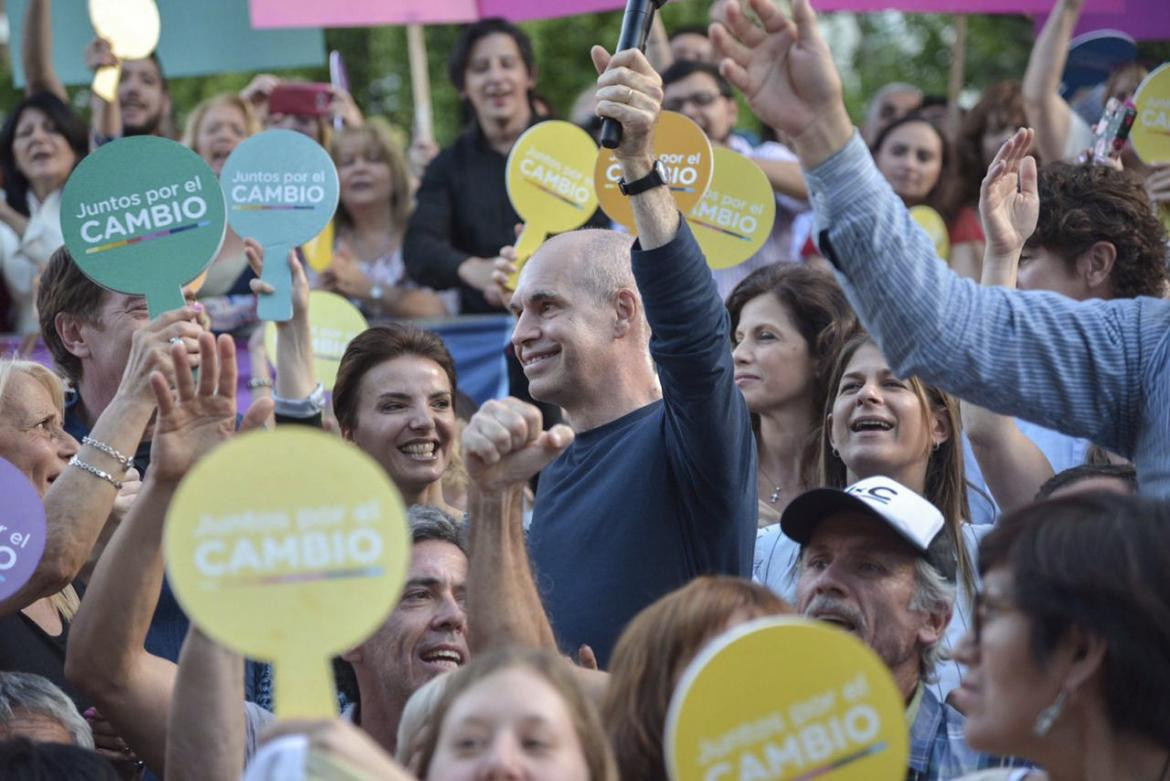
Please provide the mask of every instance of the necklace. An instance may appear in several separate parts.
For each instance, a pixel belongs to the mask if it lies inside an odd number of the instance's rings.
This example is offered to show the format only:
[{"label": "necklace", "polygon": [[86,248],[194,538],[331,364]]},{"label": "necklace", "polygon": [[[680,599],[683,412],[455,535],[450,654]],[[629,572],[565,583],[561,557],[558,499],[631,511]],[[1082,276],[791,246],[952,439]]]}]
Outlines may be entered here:
[{"label": "necklace", "polygon": [[771,505],[776,505],[781,497],[781,488],[779,482],[771,478],[762,468],[762,466],[758,466],[758,471],[765,479],[767,483],[770,483],[774,486],[769,496],[768,501]]}]

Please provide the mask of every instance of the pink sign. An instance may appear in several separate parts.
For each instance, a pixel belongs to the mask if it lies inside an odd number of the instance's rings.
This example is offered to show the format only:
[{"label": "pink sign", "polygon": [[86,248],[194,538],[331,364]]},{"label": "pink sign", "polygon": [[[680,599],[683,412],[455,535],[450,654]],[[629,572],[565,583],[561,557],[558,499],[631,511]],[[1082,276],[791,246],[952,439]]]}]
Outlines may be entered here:
[{"label": "pink sign", "polygon": [[[1125,0],[1124,11],[1115,13],[1086,13],[1082,15],[1075,31],[1077,35],[1094,30],[1111,29],[1126,33],[1136,40],[1163,41],[1170,40],[1170,9],[1165,0]],[[1041,17],[1036,20],[1038,32],[1046,17]]]},{"label": "pink sign", "polygon": [[[816,11],[846,11],[863,12],[885,10],[893,10],[916,13],[1018,14],[1024,13],[1047,14],[1053,6],[1053,0],[811,0]],[[1130,0],[1085,0],[1084,9],[1092,13],[1111,13],[1121,11]],[[1153,2],[1165,2],[1165,0],[1153,0]]]},{"label": "pink sign", "polygon": [[298,27],[359,27],[385,25],[461,23],[500,15],[512,21],[521,21],[624,9],[625,0],[561,0],[557,3],[546,0],[389,0],[348,0],[338,3],[322,3],[318,0],[249,0],[252,26],[256,29]]}]

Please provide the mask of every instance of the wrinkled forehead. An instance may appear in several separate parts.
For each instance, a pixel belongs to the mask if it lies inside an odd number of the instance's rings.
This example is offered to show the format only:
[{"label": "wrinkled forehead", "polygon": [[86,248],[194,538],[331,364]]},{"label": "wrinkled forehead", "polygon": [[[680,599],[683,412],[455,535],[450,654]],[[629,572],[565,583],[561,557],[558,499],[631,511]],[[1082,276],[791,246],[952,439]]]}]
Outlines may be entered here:
[{"label": "wrinkled forehead", "polygon": [[912,562],[917,556],[910,544],[886,523],[872,516],[858,512],[841,512],[829,515],[820,521],[813,529],[803,550],[826,550],[841,555],[859,552],[867,552],[879,555],[887,555]]}]

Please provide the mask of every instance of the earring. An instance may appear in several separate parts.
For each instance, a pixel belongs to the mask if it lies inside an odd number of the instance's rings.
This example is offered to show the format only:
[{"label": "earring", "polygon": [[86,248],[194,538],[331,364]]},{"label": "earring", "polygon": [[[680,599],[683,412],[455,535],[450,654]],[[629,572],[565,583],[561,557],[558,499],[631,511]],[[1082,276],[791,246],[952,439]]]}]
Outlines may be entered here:
[{"label": "earring", "polygon": [[1056,721],[1060,716],[1062,712],[1068,696],[1068,690],[1062,688],[1053,703],[1038,714],[1033,727],[1033,732],[1036,737],[1043,737],[1047,735]]},{"label": "earring", "polygon": [[933,451],[937,452],[940,448],[941,444],[941,442],[935,442],[933,446]]},{"label": "earring", "polygon": [[831,452],[833,457],[839,459],[840,459],[839,451],[834,447],[835,448],[831,448]]}]

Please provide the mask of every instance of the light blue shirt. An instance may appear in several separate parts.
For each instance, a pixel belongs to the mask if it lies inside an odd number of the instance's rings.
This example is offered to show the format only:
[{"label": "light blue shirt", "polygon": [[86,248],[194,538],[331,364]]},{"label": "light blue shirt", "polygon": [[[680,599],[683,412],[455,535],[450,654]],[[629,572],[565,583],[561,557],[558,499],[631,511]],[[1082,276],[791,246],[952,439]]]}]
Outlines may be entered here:
[{"label": "light blue shirt", "polygon": [[1083,437],[1134,461],[1142,494],[1170,499],[1170,301],[1148,298],[1077,302],[1055,293],[984,287],[956,275],[935,257],[933,246],[875,166],[867,149],[856,132],[847,146],[806,175],[822,251],[834,265],[848,299],[898,375],[918,377],[957,396],[1001,414],[1014,415],[1074,437]]}]

